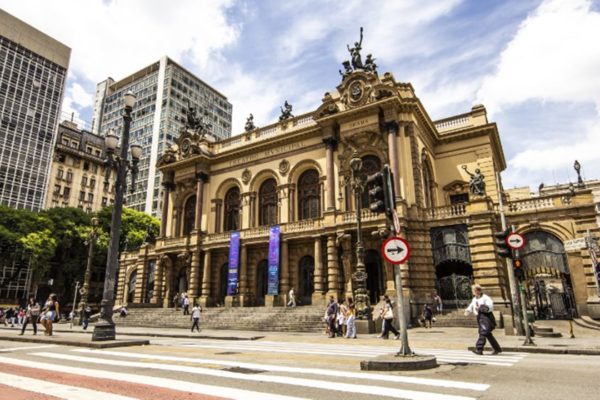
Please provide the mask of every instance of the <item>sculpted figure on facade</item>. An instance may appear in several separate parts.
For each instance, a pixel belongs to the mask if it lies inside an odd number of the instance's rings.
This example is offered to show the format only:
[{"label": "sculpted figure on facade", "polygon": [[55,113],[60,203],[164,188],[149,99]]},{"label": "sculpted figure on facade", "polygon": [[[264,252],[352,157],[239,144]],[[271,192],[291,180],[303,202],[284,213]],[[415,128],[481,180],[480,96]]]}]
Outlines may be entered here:
[{"label": "sculpted figure on facade", "polygon": [[484,176],[481,172],[479,168],[475,169],[475,173],[471,173],[467,170],[467,166],[463,165],[462,167],[465,171],[471,178],[469,184],[470,192],[475,195],[484,196],[485,194],[485,185]]},{"label": "sculpted figure on facade", "polygon": [[256,127],[253,121],[254,121],[254,118],[252,112],[247,118],[245,126],[245,131],[248,132],[253,130],[257,128]]},{"label": "sculpted figure on facade", "polygon": [[281,114],[279,118],[279,121],[283,121],[288,119],[293,118],[292,109],[293,108],[291,104],[289,104],[287,100],[286,100],[283,107],[279,108],[281,109]]},{"label": "sculpted figure on facade", "polygon": [[363,27],[361,27],[360,30],[360,38],[359,42],[355,42],[354,47],[350,48],[349,44],[348,46],[347,44],[348,51],[349,51],[351,55],[352,65],[354,69],[363,69],[364,67],[362,61],[360,52],[362,49],[363,31]]},{"label": "sculpted figure on facade", "polygon": [[375,73],[373,74],[377,74],[377,66],[375,63],[375,58],[372,57],[372,54],[368,54],[366,58],[364,67],[365,71]]},{"label": "sculpted figure on facade", "polygon": [[351,65],[350,61],[346,60],[342,63],[342,64],[344,68],[344,72],[341,71],[343,70],[339,70],[340,75],[344,78],[345,78],[351,74],[352,74],[353,70],[351,66]]},{"label": "sculpted figure on facade", "polygon": [[187,119],[186,121],[185,130],[190,130],[200,135],[201,139],[205,136],[212,127],[213,126],[209,123],[204,124],[202,116],[197,116],[196,108],[192,106],[188,99],[188,108],[186,114]]}]

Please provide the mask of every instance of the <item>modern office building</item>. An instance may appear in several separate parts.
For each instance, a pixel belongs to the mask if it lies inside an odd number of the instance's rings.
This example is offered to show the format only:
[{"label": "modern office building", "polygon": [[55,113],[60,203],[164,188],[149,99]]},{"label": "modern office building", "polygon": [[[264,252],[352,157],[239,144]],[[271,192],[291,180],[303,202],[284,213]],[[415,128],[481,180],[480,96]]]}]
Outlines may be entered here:
[{"label": "modern office building", "polygon": [[55,147],[48,187],[48,192],[46,204],[46,208],[59,207],[75,207],[80,208],[89,213],[98,211],[103,207],[113,203],[115,190],[116,170],[112,170],[108,176],[108,182],[105,182],[106,171],[105,160],[106,159],[104,138],[79,128],[76,124],[70,121],[64,121],[59,124],[57,141]]},{"label": "modern office building", "polygon": [[186,112],[189,102],[206,122],[212,125],[211,131],[217,141],[231,136],[232,106],[225,96],[170,59],[165,56],[156,62],[119,81],[115,81],[111,78],[99,83],[97,87],[92,128],[94,133],[104,136],[112,129],[119,137],[122,131],[122,96],[130,90],[138,97],[133,110],[130,141],[143,147],[143,153],[139,166],[139,172],[133,194],[127,191],[126,206],[155,215],[160,215],[161,205],[160,195],[161,177],[156,171],[156,163],[165,150],[176,141],[186,119]]},{"label": "modern office building", "polygon": [[44,207],[47,183],[55,137],[65,86],[65,82],[71,51],[68,47],[0,9],[0,204],[11,207],[38,210]]}]

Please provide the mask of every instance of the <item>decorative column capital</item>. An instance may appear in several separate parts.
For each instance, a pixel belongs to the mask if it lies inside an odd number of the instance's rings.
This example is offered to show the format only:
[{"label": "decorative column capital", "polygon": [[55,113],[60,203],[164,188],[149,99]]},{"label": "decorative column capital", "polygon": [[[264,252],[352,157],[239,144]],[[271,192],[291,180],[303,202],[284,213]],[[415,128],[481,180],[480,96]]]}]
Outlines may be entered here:
[{"label": "decorative column capital", "polygon": [[334,151],[335,151],[337,147],[338,141],[335,137],[331,136],[330,137],[326,137],[322,139],[323,143],[325,144],[327,149]]},{"label": "decorative column capital", "polygon": [[385,126],[388,134],[392,134],[395,136],[398,134],[399,130],[399,125],[397,121],[390,121],[385,123]]},{"label": "decorative column capital", "polygon": [[204,172],[197,172],[196,174],[196,178],[198,181],[202,181],[203,183],[207,183],[209,180],[209,175]]}]

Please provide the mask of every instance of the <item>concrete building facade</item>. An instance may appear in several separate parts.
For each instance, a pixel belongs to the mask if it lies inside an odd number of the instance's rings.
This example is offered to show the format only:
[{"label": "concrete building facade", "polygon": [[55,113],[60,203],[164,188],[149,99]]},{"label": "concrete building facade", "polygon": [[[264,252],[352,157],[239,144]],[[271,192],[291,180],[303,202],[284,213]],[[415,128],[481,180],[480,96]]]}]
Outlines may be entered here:
[{"label": "concrete building facade", "polygon": [[[356,224],[357,206],[351,183],[350,160],[356,152],[361,157],[364,174],[372,174],[388,163],[393,173],[400,233],[411,245],[411,258],[401,266],[404,294],[414,317],[437,289],[447,307],[460,307],[470,299],[470,284],[480,283],[502,311],[509,312],[511,305],[507,270],[504,260],[496,255],[493,232],[500,231],[499,192],[495,174],[507,168],[496,123],[488,121],[484,106],[474,106],[470,112],[433,122],[409,83],[397,82],[391,73],[379,74],[362,68],[346,72],[335,90],[325,93],[320,106],[312,112],[289,118],[283,115],[279,122],[218,142],[210,142],[188,128],[158,162],[164,185],[161,235],[157,243],[121,256],[118,280],[117,301],[170,307],[175,293],[185,292],[204,306],[284,306],[289,289],[293,287],[301,304],[324,304],[327,297],[353,296],[356,286]],[[561,317],[567,312],[600,316],[599,291],[589,253],[584,249],[566,249],[562,243],[598,229],[591,190],[580,188],[571,193],[549,193],[538,198],[510,200],[503,205],[508,220],[532,244],[520,254],[531,274],[531,286],[547,275],[564,285],[543,299],[552,302],[549,317]],[[387,226],[384,217],[365,208],[358,210],[362,218],[369,302],[377,302],[382,294],[394,295],[395,285],[391,266],[380,255],[382,240],[378,233]],[[280,256],[271,257],[273,247]]]},{"label": "concrete building facade", "polygon": [[166,149],[175,143],[180,128],[184,125],[188,103],[194,106],[207,123],[212,123],[212,134],[221,140],[231,136],[231,120],[232,106],[225,96],[170,59],[165,56],[156,62],[119,81],[109,78],[97,85],[92,132],[104,137],[111,129],[119,137],[122,131],[122,96],[130,90],[138,97],[133,110],[130,143],[142,145],[143,151],[139,166],[139,172],[133,193],[127,193],[126,200],[127,206],[159,217],[162,208],[160,195],[161,177],[156,171],[155,165]]},{"label": "concrete building facade", "polygon": [[65,86],[65,82],[71,51],[68,47],[0,9],[0,204],[16,208],[22,208],[36,211],[44,208],[51,159]]},{"label": "concrete building facade", "polygon": [[102,208],[113,203],[114,199],[116,172],[114,168],[108,175],[108,182],[105,182],[106,172],[105,162],[106,156],[104,138],[87,131],[78,128],[76,124],[69,121],[64,121],[59,125],[57,141],[54,150],[49,181],[46,208],[59,207],[75,207],[80,208],[89,213],[98,211]]}]

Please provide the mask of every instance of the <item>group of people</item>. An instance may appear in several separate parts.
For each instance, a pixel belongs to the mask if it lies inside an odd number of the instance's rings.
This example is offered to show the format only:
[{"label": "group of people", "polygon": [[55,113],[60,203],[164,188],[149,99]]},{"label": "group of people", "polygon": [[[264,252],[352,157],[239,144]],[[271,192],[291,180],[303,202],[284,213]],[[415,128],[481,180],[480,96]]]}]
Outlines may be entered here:
[{"label": "group of people", "polygon": [[60,318],[60,306],[55,293],[50,295],[42,308],[34,296],[30,296],[26,306],[21,308],[13,307],[6,310],[0,309],[0,320],[4,321],[6,327],[10,321],[10,327],[15,327],[15,323],[21,327],[20,335],[23,335],[28,325],[31,324],[33,331],[33,335],[37,335],[37,324],[39,323],[44,327],[45,335],[52,336],[53,332],[53,323],[58,322]]},{"label": "group of people", "polygon": [[190,314],[190,299],[187,293],[183,292],[184,293],[176,293],[173,299],[173,303],[176,311],[178,311],[180,307],[183,309],[183,315],[190,315],[190,319],[192,322],[191,332],[195,331],[200,332],[200,319],[202,308],[194,300],[192,309]]},{"label": "group of people", "polygon": [[326,322],[326,333],[330,339],[337,336],[357,339],[355,320],[356,318],[356,308],[352,297],[348,297],[346,300],[342,299],[335,300],[334,296],[331,296],[324,315],[324,322]]}]

